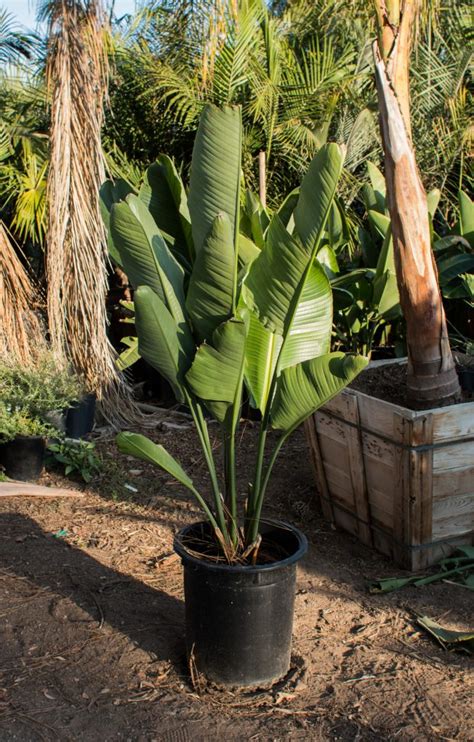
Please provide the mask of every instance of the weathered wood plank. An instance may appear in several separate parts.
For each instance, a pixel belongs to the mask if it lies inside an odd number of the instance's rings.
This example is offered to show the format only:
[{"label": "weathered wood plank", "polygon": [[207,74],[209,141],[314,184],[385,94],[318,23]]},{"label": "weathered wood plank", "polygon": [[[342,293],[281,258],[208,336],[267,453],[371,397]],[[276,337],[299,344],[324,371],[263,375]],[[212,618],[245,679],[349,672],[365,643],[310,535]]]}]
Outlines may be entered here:
[{"label": "weathered wood plank", "polygon": [[[428,448],[422,451],[410,451],[410,461],[411,467],[409,500],[410,504],[410,529],[409,544],[420,544],[430,542],[432,538],[432,486],[433,464],[433,448]],[[429,413],[412,420],[411,445],[423,445],[430,446],[433,438],[433,415]]]},{"label": "weathered wood plank", "polygon": [[14,497],[18,496],[25,497],[36,496],[53,498],[64,497],[83,497],[84,493],[76,490],[72,490],[61,488],[41,486],[36,484],[17,481],[9,481],[7,482],[0,482],[0,497]]},{"label": "weathered wood plank", "polygon": [[434,449],[433,454],[433,468],[434,472],[443,472],[455,469],[472,467],[474,473],[474,441],[469,442],[460,442]]},{"label": "weathered wood plank", "polygon": [[441,498],[461,495],[474,494],[474,474],[473,465],[469,465],[471,466],[454,469],[439,471],[434,471],[433,476],[433,496],[434,500]]},{"label": "weathered wood plank", "polygon": [[[409,543],[410,533],[410,481],[411,469],[410,452],[405,448],[397,448],[395,454],[395,480],[393,521],[393,534],[395,543],[393,548],[395,557],[400,563],[404,562],[406,555],[403,545]],[[403,414],[396,413],[396,424],[398,438],[404,445],[409,446],[411,441],[412,421],[405,418]]]},{"label": "weathered wood plank", "polygon": [[359,425],[358,398],[354,395],[347,395],[345,399],[347,407],[346,419],[354,425],[346,427],[347,440],[354,506],[358,521],[358,531],[360,540],[367,545],[372,545],[373,541],[370,525],[371,518],[365,471],[364,456],[362,437]]},{"label": "weathered wood plank", "polygon": [[433,417],[433,442],[436,443],[451,440],[462,440],[469,437],[474,437],[474,402],[470,402],[437,409],[432,411]]},{"label": "weathered wood plank", "polygon": [[462,495],[464,496],[449,497],[437,500],[433,502],[433,523],[449,519],[459,513],[463,513],[467,516],[466,521],[474,527],[474,494]]},{"label": "weathered wood plank", "polygon": [[326,476],[321,450],[319,445],[318,434],[315,422],[315,417],[313,416],[306,421],[305,426],[306,433],[308,437],[311,456],[318,491],[320,495],[320,500],[323,516],[331,522],[334,522],[334,517],[332,505],[332,499]]}]

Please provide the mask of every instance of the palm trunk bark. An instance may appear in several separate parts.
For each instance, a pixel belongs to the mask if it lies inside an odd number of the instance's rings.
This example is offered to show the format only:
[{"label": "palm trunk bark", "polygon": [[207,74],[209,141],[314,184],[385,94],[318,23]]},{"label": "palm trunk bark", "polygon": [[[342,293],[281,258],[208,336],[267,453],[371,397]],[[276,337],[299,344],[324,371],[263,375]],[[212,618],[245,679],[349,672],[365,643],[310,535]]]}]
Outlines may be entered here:
[{"label": "palm trunk bark", "polygon": [[450,347],[445,316],[432,249],[426,194],[419,174],[412,142],[409,103],[409,62],[414,24],[419,6],[418,0],[375,0],[378,20],[379,38],[374,44],[374,53],[381,133],[385,159],[385,175],[401,307],[406,321],[408,353],[408,398],[413,407],[424,409],[455,402],[460,397],[460,387]]}]

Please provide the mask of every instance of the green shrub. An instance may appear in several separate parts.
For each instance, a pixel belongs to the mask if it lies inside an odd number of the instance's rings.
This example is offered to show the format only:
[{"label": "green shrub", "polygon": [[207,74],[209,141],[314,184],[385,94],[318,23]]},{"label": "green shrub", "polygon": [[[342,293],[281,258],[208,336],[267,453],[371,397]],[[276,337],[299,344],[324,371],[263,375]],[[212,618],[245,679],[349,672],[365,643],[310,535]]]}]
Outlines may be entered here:
[{"label": "green shrub", "polygon": [[12,409],[20,409],[28,418],[43,418],[45,414],[54,410],[61,410],[69,407],[74,402],[80,399],[85,390],[78,378],[67,369],[63,369],[51,352],[43,353],[34,366],[24,366],[7,358],[0,359],[0,400]]}]

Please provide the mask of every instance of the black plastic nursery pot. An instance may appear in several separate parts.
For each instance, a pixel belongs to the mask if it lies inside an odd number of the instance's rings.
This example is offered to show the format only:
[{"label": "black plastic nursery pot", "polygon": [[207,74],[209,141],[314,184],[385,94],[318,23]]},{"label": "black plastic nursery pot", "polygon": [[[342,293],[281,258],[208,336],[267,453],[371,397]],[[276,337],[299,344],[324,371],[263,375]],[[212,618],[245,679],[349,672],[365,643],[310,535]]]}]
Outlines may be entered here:
[{"label": "black plastic nursery pot", "polygon": [[15,480],[26,481],[35,480],[39,478],[43,469],[46,443],[44,438],[39,436],[18,436],[10,441],[0,444],[0,464],[3,468],[6,475],[10,478]]},{"label": "black plastic nursery pot", "polygon": [[181,558],[184,569],[184,582],[186,625],[186,641],[188,657],[198,671],[216,684],[237,687],[250,687],[269,684],[283,677],[290,669],[291,647],[297,562],[303,557],[307,549],[307,539],[299,530],[285,523],[267,521],[261,524],[262,543],[260,553],[271,552],[276,555],[276,560],[254,566],[231,565],[207,559],[196,554],[209,539],[210,527],[207,522],[194,524],[185,528],[176,536],[174,547]]},{"label": "black plastic nursery pot", "polygon": [[79,402],[68,409],[66,416],[66,437],[78,439],[86,436],[92,431],[94,423],[96,400],[95,394],[87,394]]},{"label": "black plastic nursery pot", "polygon": [[468,369],[464,369],[458,372],[459,379],[462,390],[467,392],[471,394],[474,393],[474,368],[470,368]]}]

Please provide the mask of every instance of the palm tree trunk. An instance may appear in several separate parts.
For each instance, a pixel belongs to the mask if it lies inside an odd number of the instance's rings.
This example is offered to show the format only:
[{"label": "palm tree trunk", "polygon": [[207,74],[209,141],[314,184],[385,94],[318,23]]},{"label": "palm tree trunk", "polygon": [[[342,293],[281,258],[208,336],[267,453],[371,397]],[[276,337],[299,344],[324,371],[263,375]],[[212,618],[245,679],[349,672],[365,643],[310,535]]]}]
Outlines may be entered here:
[{"label": "palm tree trunk", "polygon": [[102,408],[109,420],[117,421],[128,408],[128,389],[114,363],[115,353],[107,337],[106,299],[108,258],[105,232],[99,205],[99,188],[104,179],[104,165],[101,141],[104,101],[107,90],[107,56],[104,37],[105,18],[101,0],[91,0],[85,6],[77,0],[57,0],[44,4],[44,14],[49,23],[48,82],[51,90],[50,161],[48,180],[49,223],[46,254],[48,321],[53,348],[69,361],[88,386],[103,401]]},{"label": "palm tree trunk", "polygon": [[409,62],[414,24],[419,8],[418,0],[375,0],[379,30],[378,41],[374,42],[374,52],[381,132],[385,158],[385,175],[401,307],[406,321],[408,353],[408,398],[413,406],[423,409],[451,403],[460,397],[460,387],[450,347],[445,316],[431,244],[429,218],[425,191],[419,174],[412,142],[409,103]]}]

